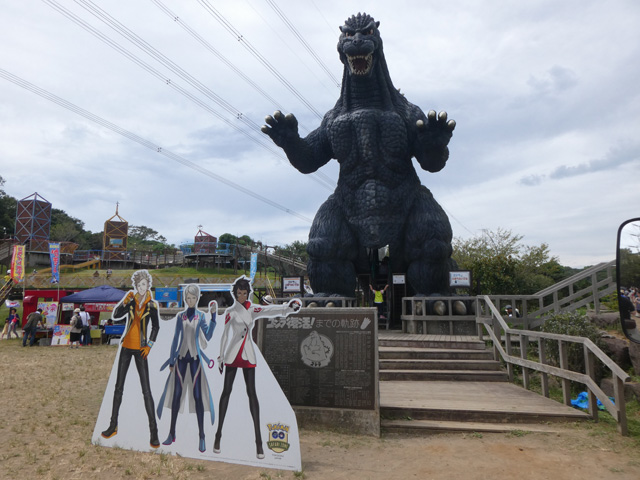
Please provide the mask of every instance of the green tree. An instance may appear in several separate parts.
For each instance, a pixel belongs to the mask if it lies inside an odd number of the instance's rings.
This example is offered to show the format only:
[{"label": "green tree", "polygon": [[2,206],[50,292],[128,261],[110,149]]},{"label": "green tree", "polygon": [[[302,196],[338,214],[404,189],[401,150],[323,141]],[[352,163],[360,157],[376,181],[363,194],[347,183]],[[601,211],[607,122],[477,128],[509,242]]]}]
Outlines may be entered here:
[{"label": "green tree", "polygon": [[73,242],[78,244],[78,250],[102,250],[103,232],[92,233],[84,228],[84,222],[74,217],[70,216],[63,210],[52,208],[51,221],[50,238],[52,241]]},{"label": "green tree", "polygon": [[229,233],[225,233],[219,236],[218,242],[222,243],[231,244],[231,245],[236,244],[246,246],[252,246],[256,243],[250,236],[246,235],[239,237],[235,235]]},{"label": "green tree", "polygon": [[129,226],[128,231],[128,250],[132,249],[152,251],[160,253],[166,251],[175,250],[175,246],[167,243],[167,239],[155,230],[149,227],[141,225],[142,226]]},{"label": "green tree", "polygon": [[17,205],[17,200],[6,193],[3,188],[5,184],[5,180],[0,175],[0,234],[3,238],[7,238],[13,235],[15,231],[15,220]]},{"label": "green tree", "polygon": [[308,259],[307,246],[307,242],[302,242],[296,240],[290,244],[275,247],[275,253],[288,258],[292,258],[296,261],[307,263]]},{"label": "green tree", "polygon": [[539,246],[527,246],[522,243],[523,236],[499,228],[495,231],[483,230],[481,235],[464,240],[455,238],[453,242],[453,257],[457,262],[460,269],[471,270],[474,280],[479,287],[477,294],[532,294],[555,283],[565,277],[565,270],[559,264],[557,259],[550,256],[548,245],[543,243]]}]

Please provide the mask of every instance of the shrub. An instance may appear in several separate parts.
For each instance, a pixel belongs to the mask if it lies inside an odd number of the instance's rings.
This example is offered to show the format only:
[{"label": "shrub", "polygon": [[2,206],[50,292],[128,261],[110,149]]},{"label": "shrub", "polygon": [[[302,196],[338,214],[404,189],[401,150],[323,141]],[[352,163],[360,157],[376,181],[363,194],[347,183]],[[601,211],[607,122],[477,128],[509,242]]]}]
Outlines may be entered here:
[{"label": "shrub", "polygon": [[[583,337],[587,338],[594,342],[598,347],[602,348],[599,330],[595,325],[591,323],[586,315],[570,312],[551,314],[541,327],[541,331],[548,333],[560,334]],[[567,344],[568,370],[585,373],[584,352],[583,345],[571,342]],[[551,365],[560,366],[559,348],[557,340],[545,340],[547,356],[547,360]],[[596,372],[597,382],[600,378],[600,371],[599,364],[596,362]]]}]

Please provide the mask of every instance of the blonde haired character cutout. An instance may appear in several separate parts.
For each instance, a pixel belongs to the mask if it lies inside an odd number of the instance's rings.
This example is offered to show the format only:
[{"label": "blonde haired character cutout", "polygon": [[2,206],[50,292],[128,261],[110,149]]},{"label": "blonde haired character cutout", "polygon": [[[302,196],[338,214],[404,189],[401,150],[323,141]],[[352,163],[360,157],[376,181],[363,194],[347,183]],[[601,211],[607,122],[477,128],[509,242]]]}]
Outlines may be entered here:
[{"label": "blonde haired character cutout", "polygon": [[[113,400],[112,412],[109,427],[101,433],[102,437],[107,439],[116,435],[118,430],[118,418],[124,392],[124,386],[128,369],[133,358],[138,373],[150,430],[150,446],[157,449],[160,445],[155,414],[155,408],[150,386],[147,357],[157,337],[159,330],[159,323],[158,304],[152,299],[150,291],[152,284],[152,278],[147,270],[138,270],[132,276],[132,284],[134,288],[128,292],[122,301],[114,309],[111,317],[114,321],[127,317],[127,322],[121,341],[121,347],[118,361],[117,376]],[[151,331],[148,336],[149,323],[151,323]]]}]

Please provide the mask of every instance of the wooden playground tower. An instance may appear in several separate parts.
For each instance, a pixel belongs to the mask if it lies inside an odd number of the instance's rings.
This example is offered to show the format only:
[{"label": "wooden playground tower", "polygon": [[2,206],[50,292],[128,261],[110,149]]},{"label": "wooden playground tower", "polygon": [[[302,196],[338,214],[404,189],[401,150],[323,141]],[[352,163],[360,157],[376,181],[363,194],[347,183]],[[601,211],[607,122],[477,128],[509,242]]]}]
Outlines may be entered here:
[{"label": "wooden playground tower", "polygon": [[117,202],[115,215],[108,219],[104,225],[103,248],[103,261],[126,261],[128,232],[128,222],[119,215],[118,210],[119,205]]},{"label": "wooden playground tower", "polygon": [[15,231],[14,238],[21,244],[25,245],[27,252],[49,253],[49,239],[51,223],[51,218],[52,204],[37,193],[33,194],[18,201],[17,205],[16,216]]}]

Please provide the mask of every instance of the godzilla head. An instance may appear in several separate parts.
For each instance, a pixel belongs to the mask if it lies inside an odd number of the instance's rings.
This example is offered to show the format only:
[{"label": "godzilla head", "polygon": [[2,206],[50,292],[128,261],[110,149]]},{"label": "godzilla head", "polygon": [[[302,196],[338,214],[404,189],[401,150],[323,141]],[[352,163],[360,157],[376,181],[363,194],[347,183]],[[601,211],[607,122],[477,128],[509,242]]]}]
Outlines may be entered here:
[{"label": "godzilla head", "polygon": [[365,13],[359,13],[346,20],[344,25],[340,27],[341,33],[338,45],[338,49],[342,63],[347,67],[351,75],[356,76],[367,76],[371,74],[376,59],[376,55],[381,51],[382,43],[378,28],[380,23],[375,21],[371,16]]}]

